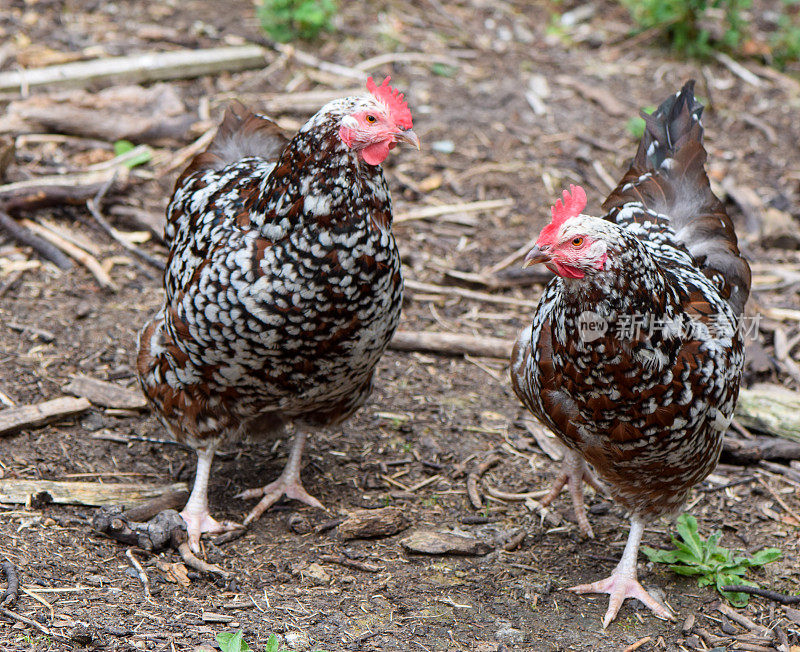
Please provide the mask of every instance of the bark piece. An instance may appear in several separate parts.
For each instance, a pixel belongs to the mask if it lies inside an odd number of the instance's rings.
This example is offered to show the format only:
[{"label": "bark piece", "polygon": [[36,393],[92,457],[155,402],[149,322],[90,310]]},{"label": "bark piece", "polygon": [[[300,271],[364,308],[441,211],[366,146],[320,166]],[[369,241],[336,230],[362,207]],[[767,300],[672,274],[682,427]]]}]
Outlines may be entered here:
[{"label": "bark piece", "polygon": [[778,385],[760,384],[749,389],[741,388],[735,412],[735,416],[742,425],[749,429],[767,433],[794,440],[800,442],[800,393],[794,392]]},{"label": "bark piece", "polygon": [[490,552],[492,548],[486,543],[472,537],[459,535],[454,533],[429,530],[417,530],[400,541],[401,545],[410,552],[435,555],[451,554],[464,555],[484,555]]},{"label": "bark piece", "polygon": [[349,514],[345,520],[339,526],[338,531],[344,539],[371,538],[392,536],[408,527],[408,521],[402,510],[396,507],[386,507],[381,509],[371,510],[358,510]]},{"label": "bark piece", "polygon": [[102,407],[121,409],[138,410],[147,408],[147,401],[141,393],[109,382],[81,375],[73,375],[70,382],[64,387],[64,391],[79,397],[87,398],[92,404]]},{"label": "bark piece", "polygon": [[172,491],[186,490],[186,485],[182,483],[167,485],[157,485],[141,483],[110,483],[58,481],[43,480],[5,479],[0,481],[0,503],[15,504],[25,504],[30,500],[47,503],[85,505],[92,506],[129,505]]},{"label": "bark piece", "polygon": [[0,119],[0,131],[19,130],[20,122],[26,131],[41,131],[90,137],[113,142],[123,139],[139,142],[153,141],[162,138],[182,138],[197,118],[188,113],[184,104],[173,87],[166,84],[157,84],[152,87],[130,86],[112,87],[93,94],[82,90],[48,95],[38,94],[10,104],[7,109],[8,117]]},{"label": "bark piece", "polygon": [[35,428],[57,420],[79,414],[91,408],[91,403],[85,398],[62,397],[41,403],[11,408],[0,411],[0,436],[9,435],[26,428]]}]

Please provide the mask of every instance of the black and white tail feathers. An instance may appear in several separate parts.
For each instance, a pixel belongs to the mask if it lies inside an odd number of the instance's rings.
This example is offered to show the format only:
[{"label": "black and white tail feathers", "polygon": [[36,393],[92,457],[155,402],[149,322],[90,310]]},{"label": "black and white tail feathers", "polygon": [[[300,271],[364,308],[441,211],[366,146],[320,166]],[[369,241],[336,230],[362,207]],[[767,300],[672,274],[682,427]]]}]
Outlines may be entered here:
[{"label": "black and white tail feathers", "polygon": [[712,191],[704,167],[707,155],[703,145],[703,128],[700,117],[704,107],[693,97],[694,81],[690,79],[679,92],[669,97],[650,115],[643,114],[645,131],[629,170],[603,204],[608,219],[613,221],[624,206],[634,204],[667,220],[679,241],[689,252],[705,275],[717,282],[721,293],[738,316],[742,313],[750,290],[750,268],[740,253],[733,225],[722,204]]}]

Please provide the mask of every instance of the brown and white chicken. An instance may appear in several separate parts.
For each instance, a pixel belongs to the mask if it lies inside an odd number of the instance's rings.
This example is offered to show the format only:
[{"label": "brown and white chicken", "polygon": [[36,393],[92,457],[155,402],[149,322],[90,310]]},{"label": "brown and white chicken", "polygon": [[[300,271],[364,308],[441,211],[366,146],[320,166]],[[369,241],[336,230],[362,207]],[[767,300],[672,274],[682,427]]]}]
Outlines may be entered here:
[{"label": "brown and white chicken", "polygon": [[239,495],[260,500],[243,522],[248,525],[283,495],[320,508],[322,504],[306,492],[300,481],[301,458],[308,429],[339,423],[364,403],[372,388],[374,370],[399,321],[403,286],[400,261],[392,229],[392,204],[381,164],[398,142],[420,147],[404,96],[390,87],[388,78],[379,86],[368,79],[368,94],[330,101],[287,142],[273,122],[238,105],[229,108],[215,138],[178,179],[167,213],[166,238],[171,248],[164,282],[165,304],[140,332],[137,368],[140,385],[171,436],[197,450],[198,462],[193,492],[182,512],[192,548],[198,550],[200,535],[240,527],[233,523],[220,523],[211,517],[206,497],[213,454],[222,441],[235,438],[245,431],[265,435],[287,422],[295,423],[294,443],[284,471],[275,482]]},{"label": "brown and white chicken", "polygon": [[519,399],[567,446],[563,469],[545,503],[549,503],[568,481],[579,525],[591,537],[582,497],[582,482],[600,479],[614,500],[631,512],[631,529],[622,558],[609,578],[572,588],[577,593],[604,592],[611,596],[602,625],[611,623],[625,598],[638,598],[659,617],[672,618],[670,611],[642,588],[637,579],[637,554],[646,522],[677,511],[692,487],[708,475],[716,465],[738,394],[744,358],[740,321],[750,288],[750,269],[740,254],[732,222],[710,188],[704,167],[702,107],[694,98],[692,81],[646,118],[646,129],[631,167],[602,206],[607,213],[601,218],[585,215],[586,196],[582,188],[573,186],[552,209],[552,222],[544,228],[524,264],[543,263],[556,274],[543,293],[531,326],[521,331],[512,356],[512,384]]}]

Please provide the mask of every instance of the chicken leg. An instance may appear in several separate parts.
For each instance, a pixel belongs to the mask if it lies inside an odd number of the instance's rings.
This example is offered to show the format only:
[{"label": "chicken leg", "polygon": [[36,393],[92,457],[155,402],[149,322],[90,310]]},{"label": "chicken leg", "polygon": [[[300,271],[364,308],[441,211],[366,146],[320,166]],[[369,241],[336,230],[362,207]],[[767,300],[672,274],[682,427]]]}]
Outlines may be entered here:
[{"label": "chicken leg", "polygon": [[210,471],[215,451],[214,447],[197,448],[197,466],[194,484],[189,498],[180,515],[186,523],[189,545],[193,552],[198,553],[200,548],[199,542],[202,533],[217,534],[241,528],[240,524],[229,521],[217,522],[210,514],[208,506],[207,490]]},{"label": "chicken leg", "polygon": [[567,589],[579,594],[590,593],[606,593],[610,596],[608,609],[603,619],[603,625],[604,629],[614,620],[622,604],[626,598],[636,598],[645,604],[657,617],[667,620],[674,620],[674,616],[668,609],[649,594],[640,584],[637,577],[637,561],[638,553],[644,528],[644,522],[634,515],[631,519],[631,527],[628,539],[621,559],[610,577],[592,583],[575,586]]},{"label": "chicken leg", "polygon": [[280,477],[275,481],[263,487],[246,490],[236,496],[240,498],[248,499],[261,497],[260,501],[250,512],[244,520],[244,525],[247,526],[258,518],[270,507],[284,495],[320,509],[325,509],[321,502],[307,493],[300,480],[301,461],[305,443],[306,433],[300,430],[296,430],[292,447],[287,463]]},{"label": "chicken leg", "polygon": [[568,485],[578,525],[582,533],[589,538],[594,538],[593,531],[587,517],[584,503],[583,490],[583,481],[605,495],[606,491],[597,478],[589,469],[579,454],[571,449],[564,448],[564,457],[560,474],[553,483],[550,493],[541,500],[540,504],[543,508],[548,506],[559,494],[565,485]]}]

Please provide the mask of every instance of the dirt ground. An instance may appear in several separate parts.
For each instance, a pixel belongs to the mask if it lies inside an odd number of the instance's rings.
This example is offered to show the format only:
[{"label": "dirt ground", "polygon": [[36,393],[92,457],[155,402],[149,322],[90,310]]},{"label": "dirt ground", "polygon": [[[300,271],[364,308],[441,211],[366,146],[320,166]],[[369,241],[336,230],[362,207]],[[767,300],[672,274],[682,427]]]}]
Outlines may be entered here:
[{"label": "dirt ground", "polygon": [[[555,502],[554,521],[544,522],[522,502],[487,498],[487,488],[526,493],[547,487],[558,469],[531,437],[502,360],[388,351],[380,363],[376,391],[365,407],[340,429],[316,434],[306,456],[305,484],[329,512],[282,501],[240,538],[222,545],[204,541],[204,557],[232,573],[228,581],[190,571],[184,585],[165,569],[181,560],[176,551],[141,556],[153,596],[148,599],[122,545],[91,531],[94,508],[58,505],[0,505],[0,555],[17,565],[28,590],[13,609],[69,640],[55,639],[29,627],[0,620],[0,650],[186,650],[215,645],[216,632],[243,629],[252,649],[261,650],[272,632],[284,636],[291,649],[436,651],[581,650],[638,650],[768,650],[777,648],[719,613],[719,595],[639,558],[642,583],[660,592],[677,614],[677,623],[664,623],[630,600],[607,631],[600,626],[607,598],[576,596],[562,589],[609,574],[624,546],[628,522],[620,509],[594,493],[587,500],[596,539],[581,538],[566,494]],[[352,66],[386,52],[425,52],[372,67],[364,73],[388,74],[407,95],[424,151],[395,150],[385,165],[398,215],[418,208],[491,199],[512,200],[501,209],[396,224],[407,279],[453,287],[452,272],[482,272],[522,246],[543,226],[556,193],[571,182],[585,185],[594,212],[636,148],[626,121],[694,77],[703,100],[710,175],[733,217],[757,276],[751,315],[770,307],[799,308],[796,281],[776,284],[775,273],[800,271],[796,232],[800,191],[800,83],[750,61],[750,82],[724,64],[681,62],[649,40],[629,39],[630,19],[620,5],[604,0],[587,4],[475,0],[341,2],[336,35],[297,47],[329,62]],[[83,206],[57,206],[25,215],[55,223],[92,243],[120,290],[105,292],[82,265],[62,273],[0,233],[0,390],[13,404],[24,405],[62,396],[72,374],[80,373],[136,388],[132,361],[137,330],[162,302],[161,279],[100,232]],[[262,37],[250,3],[140,2],[5,0],[0,5],[0,71],[136,52],[235,45]],[[94,408],[77,418],[21,432],[0,441],[0,478],[166,483],[193,480],[194,453],[158,440],[166,435],[152,414]],[[232,98],[279,117],[283,126],[297,128],[314,110],[285,99],[312,90],[344,94],[361,83],[270,50],[266,68],[171,82],[194,126],[151,143],[157,154],[124,191],[106,196],[102,210],[123,231],[160,223],[178,169],[165,171],[169,158],[209,128]],[[693,492],[689,503],[704,536],[721,529],[723,545],[751,552],[768,545],[781,548],[783,558],[751,576],[761,585],[792,594],[800,589],[797,482],[761,466],[726,462]],[[407,291],[402,328],[512,338],[529,321],[542,285],[488,291],[518,303],[493,303],[446,293]],[[288,442],[228,444],[215,462],[209,496],[214,515],[240,521],[251,505],[233,496],[279,475]],[[18,131],[17,153],[6,182],[72,170],[112,157],[111,142],[85,137],[29,136],[51,132],[33,127]],[[746,381],[798,385],[789,362],[798,342],[796,317],[761,319],[759,338],[750,344]],[[317,531],[317,526],[353,510],[400,506],[410,526],[393,537],[344,540],[335,528]],[[491,551],[481,556],[411,555],[398,542],[419,527],[467,533],[487,543]],[[741,613],[800,644],[800,613],[756,597]],[[493,454],[501,460],[480,480],[487,506],[476,511],[467,500],[465,474]],[[666,548],[674,525],[664,520],[646,529],[645,544]],[[153,237],[141,248],[162,259],[166,250]],[[21,98],[19,92],[0,95],[0,112]],[[753,9],[756,26],[778,2]]]}]

